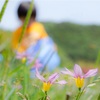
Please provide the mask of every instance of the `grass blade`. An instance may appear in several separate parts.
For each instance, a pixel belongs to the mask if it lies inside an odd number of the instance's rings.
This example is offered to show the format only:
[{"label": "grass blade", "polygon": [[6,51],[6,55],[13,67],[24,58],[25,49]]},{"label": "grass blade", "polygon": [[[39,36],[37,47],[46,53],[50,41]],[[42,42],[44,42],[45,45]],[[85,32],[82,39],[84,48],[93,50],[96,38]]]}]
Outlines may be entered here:
[{"label": "grass blade", "polygon": [[8,3],[8,0],[6,0],[4,4],[0,13],[0,23],[1,21],[3,16]]}]

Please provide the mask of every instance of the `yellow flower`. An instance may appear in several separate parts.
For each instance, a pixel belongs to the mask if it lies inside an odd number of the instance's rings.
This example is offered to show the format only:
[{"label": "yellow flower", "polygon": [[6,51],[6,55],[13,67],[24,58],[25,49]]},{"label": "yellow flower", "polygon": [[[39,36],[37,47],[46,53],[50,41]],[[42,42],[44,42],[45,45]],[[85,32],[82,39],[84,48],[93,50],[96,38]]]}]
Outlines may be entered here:
[{"label": "yellow flower", "polygon": [[79,65],[75,64],[74,67],[74,72],[72,72],[66,68],[65,67],[65,71],[62,71],[63,74],[67,74],[73,77],[74,77],[76,84],[76,86],[80,89],[83,87],[84,83],[84,79],[90,77],[95,76],[97,74],[98,70],[99,69],[92,69],[87,72],[88,73],[83,74],[81,67]]},{"label": "yellow flower", "polygon": [[22,59],[22,63],[25,63],[26,61],[26,57],[23,57]]},{"label": "yellow flower", "polygon": [[48,91],[49,90],[51,86],[50,82],[44,82],[43,85],[43,89],[44,91]]},{"label": "yellow flower", "polygon": [[55,83],[61,84],[65,84],[68,83],[64,80],[56,82],[55,82],[59,77],[59,73],[55,73],[50,76],[49,77],[47,81],[42,75],[41,76],[37,68],[36,69],[36,77],[43,82],[43,89],[46,93],[50,88],[52,84],[53,85]]},{"label": "yellow flower", "polygon": [[75,78],[76,85],[78,88],[82,88],[84,84],[84,79],[79,77],[77,78]]}]

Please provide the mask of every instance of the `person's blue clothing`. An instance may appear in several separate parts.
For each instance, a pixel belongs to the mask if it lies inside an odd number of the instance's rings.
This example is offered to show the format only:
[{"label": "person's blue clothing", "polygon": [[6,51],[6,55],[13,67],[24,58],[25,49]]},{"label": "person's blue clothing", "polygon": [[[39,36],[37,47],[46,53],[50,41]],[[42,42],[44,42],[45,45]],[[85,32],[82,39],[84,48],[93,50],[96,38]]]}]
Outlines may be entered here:
[{"label": "person's blue clothing", "polygon": [[55,68],[59,66],[60,62],[60,58],[56,50],[55,51],[55,46],[53,40],[50,38],[44,38],[46,39],[42,39],[38,41],[36,45],[34,45],[27,49],[27,53],[31,55],[30,56],[34,57],[37,56],[39,57],[36,59],[39,59],[43,66],[44,68],[45,66],[47,70],[48,69],[50,71],[54,70]]}]

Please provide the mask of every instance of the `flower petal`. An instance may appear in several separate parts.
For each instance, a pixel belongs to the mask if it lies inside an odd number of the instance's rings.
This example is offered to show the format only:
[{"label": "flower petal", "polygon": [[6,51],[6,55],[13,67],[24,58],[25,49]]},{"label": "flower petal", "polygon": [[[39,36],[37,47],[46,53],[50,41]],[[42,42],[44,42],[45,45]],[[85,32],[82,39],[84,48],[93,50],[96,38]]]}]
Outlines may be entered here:
[{"label": "flower petal", "polygon": [[48,81],[52,80],[57,74],[58,76],[58,73],[56,73],[52,74],[49,78]]},{"label": "flower petal", "polygon": [[56,82],[55,83],[63,85],[68,83],[64,80]]},{"label": "flower petal", "polygon": [[96,75],[98,71],[98,69],[91,69],[93,70],[89,70],[84,76],[84,78],[91,77]]},{"label": "flower petal", "polygon": [[30,64],[34,61],[34,57],[28,56],[27,57],[27,63]]},{"label": "flower petal", "polygon": [[26,52],[21,53],[17,52],[16,53],[16,58],[18,59],[22,59],[23,57],[27,57],[27,56]]},{"label": "flower petal", "polygon": [[67,71],[61,71],[62,74],[68,74]]},{"label": "flower petal", "polygon": [[42,81],[43,82],[45,82],[46,81],[44,77],[40,75],[40,72],[39,74],[37,67],[36,70],[36,77]]},{"label": "flower petal", "polygon": [[49,78],[48,81],[49,82],[52,84],[54,83],[59,76],[59,74],[57,73],[52,74]]},{"label": "flower petal", "polygon": [[81,67],[79,65],[75,64],[74,67],[74,71],[75,77],[83,77],[83,75]]},{"label": "flower petal", "polygon": [[16,59],[21,59],[23,57],[21,53],[17,52],[16,55]]},{"label": "flower petal", "polygon": [[39,60],[36,60],[34,64],[34,67],[38,69],[43,66],[40,62]]},{"label": "flower petal", "polygon": [[67,71],[61,71],[61,73],[70,75],[74,77],[74,75],[71,71],[66,68],[64,69]]}]

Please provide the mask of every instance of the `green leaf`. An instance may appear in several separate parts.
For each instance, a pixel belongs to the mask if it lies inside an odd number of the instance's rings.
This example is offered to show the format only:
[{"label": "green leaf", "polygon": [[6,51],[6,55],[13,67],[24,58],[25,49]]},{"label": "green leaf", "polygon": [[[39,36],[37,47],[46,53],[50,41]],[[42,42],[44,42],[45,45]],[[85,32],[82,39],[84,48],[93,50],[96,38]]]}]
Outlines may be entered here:
[{"label": "green leaf", "polygon": [[0,21],[1,21],[3,16],[8,3],[8,0],[6,0],[4,4],[0,13]]},{"label": "green leaf", "polygon": [[97,99],[98,100],[100,100],[100,93]]},{"label": "green leaf", "polygon": [[15,88],[12,88],[12,89],[6,97],[5,100],[9,100],[9,99],[12,95],[15,90]]},{"label": "green leaf", "polygon": [[11,76],[15,73],[19,71],[22,67],[20,66],[18,67],[17,67],[8,74],[8,76]]},{"label": "green leaf", "polygon": [[32,0],[31,5],[30,3],[30,7],[26,16],[25,20],[21,34],[20,38],[19,39],[19,44],[21,42],[21,38],[22,39],[27,27],[28,23],[29,22],[32,11],[33,7],[33,1],[35,0]]}]

